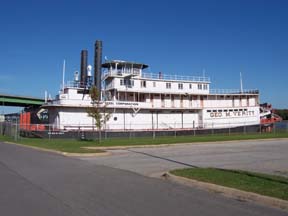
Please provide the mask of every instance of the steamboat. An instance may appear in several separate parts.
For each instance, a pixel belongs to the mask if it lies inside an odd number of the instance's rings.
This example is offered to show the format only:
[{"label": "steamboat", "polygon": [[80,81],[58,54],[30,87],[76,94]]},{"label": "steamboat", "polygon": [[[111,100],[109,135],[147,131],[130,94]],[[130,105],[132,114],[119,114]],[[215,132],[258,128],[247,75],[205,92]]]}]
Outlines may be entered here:
[{"label": "steamboat", "polygon": [[259,99],[259,91],[255,89],[249,90],[242,89],[238,90],[216,90],[210,88],[210,78],[205,76],[192,76],[168,75],[160,72],[156,73],[147,72],[148,65],[143,63],[117,60],[113,60],[102,62],[102,41],[96,41],[95,46],[94,69],[94,76],[92,76],[92,66],[88,65],[88,50],[81,50],[81,72],[74,72],[74,80],[63,85],[55,99],[47,101],[41,108],[48,111],[48,122],[50,131],[59,132],[96,131],[95,120],[87,114],[87,108],[92,106],[89,90],[94,84],[101,92],[98,105],[102,111],[109,114],[109,118],[102,126],[101,130],[112,132],[131,131],[187,131],[200,131],[229,128],[259,128],[260,124],[270,125],[281,119],[273,114],[269,108],[260,106]]}]

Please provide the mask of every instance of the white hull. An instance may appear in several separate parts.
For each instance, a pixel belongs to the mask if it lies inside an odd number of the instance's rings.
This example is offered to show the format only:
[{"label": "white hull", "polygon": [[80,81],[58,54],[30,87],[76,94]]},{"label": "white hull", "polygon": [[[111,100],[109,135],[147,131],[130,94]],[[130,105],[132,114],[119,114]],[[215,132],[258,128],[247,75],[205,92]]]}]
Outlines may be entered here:
[{"label": "white hull", "polygon": [[[151,110],[145,109],[139,110],[131,109],[122,109],[118,108],[106,110],[110,113],[110,117],[102,129],[109,130],[140,130],[187,129],[201,129],[222,128],[255,125],[260,123],[259,112],[259,107],[254,107],[246,108],[244,107],[240,109],[233,109],[229,108],[218,110],[223,112],[213,112],[213,109],[205,109],[201,110],[197,109],[193,110]],[[89,117],[85,108],[77,107],[58,107],[48,116],[53,124],[53,130],[95,130],[95,123],[93,118]],[[227,109],[227,113],[223,111]]]}]

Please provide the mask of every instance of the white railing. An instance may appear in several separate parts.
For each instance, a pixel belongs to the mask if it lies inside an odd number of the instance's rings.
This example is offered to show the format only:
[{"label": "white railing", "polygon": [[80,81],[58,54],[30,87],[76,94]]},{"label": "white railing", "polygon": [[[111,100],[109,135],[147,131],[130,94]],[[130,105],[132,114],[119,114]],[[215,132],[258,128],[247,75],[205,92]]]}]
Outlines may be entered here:
[{"label": "white railing", "polygon": [[84,88],[85,87],[85,83],[78,81],[67,81],[65,85],[65,87],[72,88]]},{"label": "white railing", "polygon": [[190,76],[174,75],[159,73],[152,73],[144,72],[140,73],[140,69],[135,69],[127,71],[119,69],[117,70],[113,69],[111,71],[110,69],[103,72],[102,79],[103,79],[108,76],[119,76],[132,75],[137,76],[141,75],[142,78],[150,79],[167,80],[182,81],[201,82],[210,82],[210,78],[209,77],[201,76]]},{"label": "white railing", "polygon": [[142,73],[142,78],[154,79],[165,80],[185,81],[200,82],[210,82],[210,78],[209,77],[199,76],[187,76],[177,75],[173,75],[158,73],[159,74],[154,73],[150,73],[144,72],[146,73]]},{"label": "white railing", "polygon": [[210,89],[210,94],[259,94],[259,90],[255,89],[246,89],[241,91],[240,89]]},{"label": "white railing", "polygon": [[119,69],[111,69],[105,70],[102,74],[102,79],[103,79],[108,76],[124,76],[125,78],[125,75],[130,75],[139,76],[141,73],[141,69],[135,68],[131,69],[125,69],[127,70]]}]

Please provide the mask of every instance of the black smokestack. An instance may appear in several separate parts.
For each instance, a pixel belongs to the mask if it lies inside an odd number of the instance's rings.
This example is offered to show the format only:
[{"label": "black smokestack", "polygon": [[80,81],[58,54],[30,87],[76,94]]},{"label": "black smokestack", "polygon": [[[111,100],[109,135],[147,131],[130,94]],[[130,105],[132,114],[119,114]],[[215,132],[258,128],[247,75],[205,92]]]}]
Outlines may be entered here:
[{"label": "black smokestack", "polygon": [[94,84],[100,92],[101,90],[101,79],[102,57],[102,41],[96,40],[95,45],[95,49],[94,66]]},{"label": "black smokestack", "polygon": [[86,50],[82,50],[81,53],[81,75],[80,82],[82,87],[86,85],[87,75],[87,68],[88,64],[87,66],[88,58],[88,51]]}]

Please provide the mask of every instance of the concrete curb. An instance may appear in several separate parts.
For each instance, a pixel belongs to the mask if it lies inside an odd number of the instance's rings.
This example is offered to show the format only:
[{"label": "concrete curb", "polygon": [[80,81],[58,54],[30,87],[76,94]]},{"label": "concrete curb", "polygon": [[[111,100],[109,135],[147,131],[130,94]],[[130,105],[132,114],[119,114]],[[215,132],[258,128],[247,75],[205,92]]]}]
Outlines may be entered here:
[{"label": "concrete curb", "polygon": [[288,201],[262,195],[256,194],[257,193],[248,192],[232,188],[222,186],[209,183],[203,182],[174,175],[169,172],[162,174],[163,178],[173,182],[179,183],[190,187],[195,187],[216,193],[218,193],[222,194],[227,197],[232,198],[239,200],[250,201],[267,206],[279,208],[283,210],[288,211]]},{"label": "concrete curb", "polygon": [[62,155],[70,157],[86,157],[105,156],[111,155],[112,154],[108,152],[94,153],[72,153],[66,152],[62,152],[61,151]]},{"label": "concrete curb", "polygon": [[20,144],[6,141],[5,143],[19,146],[36,150],[58,154],[69,157],[86,157],[103,156],[107,156],[111,154],[112,153],[107,152],[93,153],[77,153],[63,152],[51,149],[47,149],[39,147],[32,146]]}]

